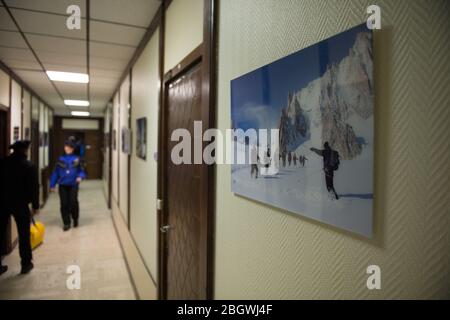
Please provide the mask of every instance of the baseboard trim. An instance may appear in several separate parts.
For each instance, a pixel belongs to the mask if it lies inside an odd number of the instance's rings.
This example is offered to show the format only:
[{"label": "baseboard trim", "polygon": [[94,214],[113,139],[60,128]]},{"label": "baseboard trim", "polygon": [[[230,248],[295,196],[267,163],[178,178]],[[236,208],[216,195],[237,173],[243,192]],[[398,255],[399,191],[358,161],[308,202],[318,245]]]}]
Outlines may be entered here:
[{"label": "baseboard trim", "polygon": [[112,216],[114,225],[126,262],[129,273],[138,299],[143,300],[157,300],[157,289],[155,284],[144,263],[132,237],[122,216],[116,202],[112,200]]}]

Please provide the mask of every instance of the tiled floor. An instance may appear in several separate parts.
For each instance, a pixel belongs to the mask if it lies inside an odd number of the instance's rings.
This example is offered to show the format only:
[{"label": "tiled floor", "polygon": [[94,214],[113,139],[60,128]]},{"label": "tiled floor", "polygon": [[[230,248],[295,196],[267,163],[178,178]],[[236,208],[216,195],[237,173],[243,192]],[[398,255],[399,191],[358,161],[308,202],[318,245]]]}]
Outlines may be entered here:
[{"label": "tiled floor", "polygon": [[[132,286],[118,239],[116,235],[110,213],[107,208],[100,181],[86,181],[81,184],[79,197],[80,203],[80,227],[66,232],[62,232],[62,223],[59,211],[59,199],[57,194],[51,194],[45,207],[37,218],[46,225],[46,233],[44,243],[33,251],[33,255],[35,267],[29,275],[19,275],[20,269],[20,261],[17,246],[12,254],[6,257],[3,262],[10,267],[8,272],[0,276],[0,299],[135,299],[135,294]],[[79,265],[81,272],[81,288],[77,290],[67,290],[66,282],[69,276],[66,268],[71,265]]]}]

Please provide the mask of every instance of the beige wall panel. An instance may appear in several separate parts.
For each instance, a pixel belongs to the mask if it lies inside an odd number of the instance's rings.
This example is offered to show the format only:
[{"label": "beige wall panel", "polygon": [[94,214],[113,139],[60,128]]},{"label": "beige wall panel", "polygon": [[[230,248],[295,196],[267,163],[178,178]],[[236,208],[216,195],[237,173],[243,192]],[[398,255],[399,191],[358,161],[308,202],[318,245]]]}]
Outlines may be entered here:
[{"label": "beige wall panel", "polygon": [[10,138],[11,142],[14,142],[14,132],[15,128],[18,128],[18,140],[22,139],[21,138],[21,126],[22,116],[21,93],[21,86],[17,82],[13,80],[11,90],[11,133]]},{"label": "beige wall panel", "polygon": [[173,0],[169,6],[166,12],[165,39],[164,71],[167,72],[178,64],[185,57],[199,45],[203,42],[203,4],[204,0]]},{"label": "beige wall panel", "polygon": [[120,119],[119,140],[119,150],[118,150],[120,159],[119,162],[119,207],[124,218],[128,223],[128,170],[129,154],[122,152],[122,147],[123,143],[122,138],[122,129],[129,128],[129,83],[129,75],[121,85],[120,90],[120,106],[119,115]]},{"label": "beige wall panel", "polygon": [[[159,34],[158,29],[133,67],[132,80],[132,96],[133,110],[132,115],[133,149],[131,161],[131,205],[130,220],[131,233],[153,278],[157,280],[157,213],[156,209],[157,189],[157,163],[153,156],[157,150],[158,124],[159,68]],[[136,154],[136,135],[137,129],[136,120],[143,117],[147,118],[147,160],[139,159]]]},{"label": "beige wall panel", "polygon": [[[112,196],[113,202],[118,202],[118,198],[119,192],[118,193],[119,180],[118,182],[119,175],[118,168],[119,164],[118,157],[118,151],[120,147],[119,142],[120,144],[119,137],[119,113],[118,115],[119,109],[119,94],[114,94],[112,114],[113,118],[113,131],[111,137],[113,145],[112,154]],[[114,149],[114,141],[116,142]]]},{"label": "beige wall panel", "polygon": [[10,93],[10,76],[1,70],[0,71],[0,103],[4,106],[9,107]]}]

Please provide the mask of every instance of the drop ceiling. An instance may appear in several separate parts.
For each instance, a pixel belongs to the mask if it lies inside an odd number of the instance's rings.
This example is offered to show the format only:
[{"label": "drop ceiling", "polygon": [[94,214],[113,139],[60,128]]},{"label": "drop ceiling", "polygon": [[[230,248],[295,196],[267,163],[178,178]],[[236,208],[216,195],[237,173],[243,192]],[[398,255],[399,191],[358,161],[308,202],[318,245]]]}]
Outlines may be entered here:
[{"label": "drop ceiling", "polygon": [[[89,100],[91,115],[96,116],[101,115],[119,82],[122,74],[149,26],[161,3],[159,0],[0,0],[0,60],[10,68],[54,109],[56,114],[67,115],[73,110],[83,110],[83,107],[66,107],[62,99]],[[89,84],[82,84],[59,82],[51,82],[45,74],[45,70],[87,73],[91,76]],[[67,9],[71,4],[80,6],[82,19],[80,30],[70,30],[66,27]],[[18,24],[18,28],[8,13],[7,7]],[[87,6],[89,6],[90,15],[86,18]]]}]

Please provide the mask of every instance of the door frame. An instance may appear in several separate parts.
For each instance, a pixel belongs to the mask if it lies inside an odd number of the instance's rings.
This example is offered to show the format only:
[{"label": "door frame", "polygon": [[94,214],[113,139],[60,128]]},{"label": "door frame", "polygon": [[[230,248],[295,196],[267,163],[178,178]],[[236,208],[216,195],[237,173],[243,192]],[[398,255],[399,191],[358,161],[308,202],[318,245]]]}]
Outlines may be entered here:
[{"label": "door frame", "polygon": [[[158,276],[157,291],[159,299],[166,299],[167,285],[166,280],[167,268],[164,257],[166,242],[159,228],[163,226],[167,218],[166,203],[166,178],[167,172],[165,164],[169,159],[165,159],[168,151],[166,126],[167,120],[167,91],[169,84],[197,63],[202,63],[201,108],[201,118],[204,132],[210,128],[214,128],[216,124],[216,80],[217,16],[218,0],[204,0],[204,7],[203,18],[204,22],[203,37],[203,43],[186,56],[177,66],[164,74],[164,44],[165,16],[163,12],[160,30],[160,75],[161,81],[158,137],[158,166],[157,189],[158,199],[162,199],[162,206],[158,208],[157,222],[158,260]],[[215,186],[215,165],[208,165],[204,164],[201,169],[200,174],[201,185],[200,190],[200,259],[199,264],[200,288],[204,288],[200,294],[201,299],[213,299],[214,247]],[[207,144],[203,143],[203,149]]]}]

